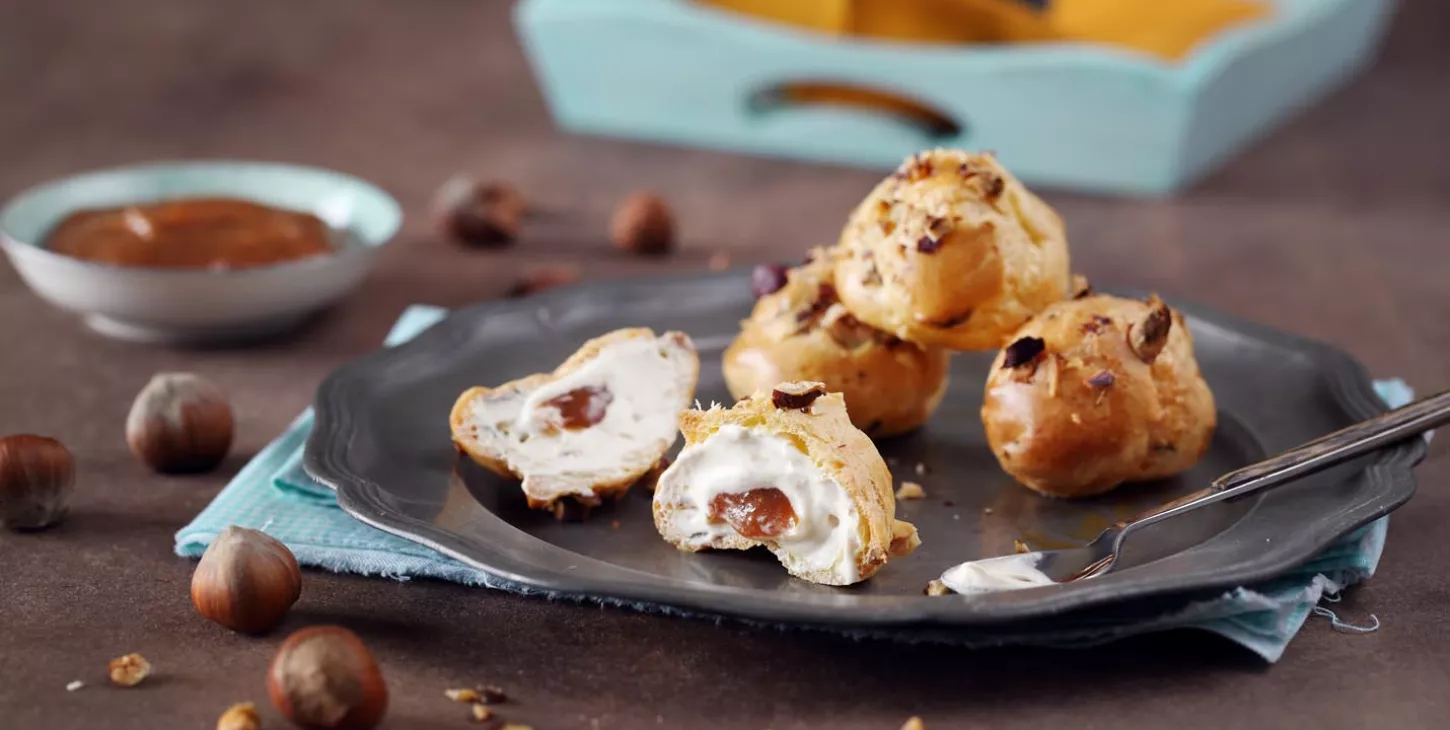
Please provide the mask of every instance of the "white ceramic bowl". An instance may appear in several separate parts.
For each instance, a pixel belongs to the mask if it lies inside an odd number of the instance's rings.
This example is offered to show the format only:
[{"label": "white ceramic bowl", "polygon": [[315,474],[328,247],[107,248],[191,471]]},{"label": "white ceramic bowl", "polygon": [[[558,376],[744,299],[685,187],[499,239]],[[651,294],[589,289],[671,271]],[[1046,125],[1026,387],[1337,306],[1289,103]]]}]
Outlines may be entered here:
[{"label": "white ceramic bowl", "polygon": [[[343,297],[360,283],[373,264],[378,250],[394,236],[403,218],[397,201],[376,186],[334,171],[281,164],[226,161],[199,161],[140,165],[88,173],[51,182],[20,193],[0,211],[0,244],[28,287],[55,306],[81,314],[88,325],[104,334],[134,340],[173,342],[221,341],[282,331]],[[232,197],[315,214],[340,234],[345,243],[335,253],[276,265],[230,270],[170,269],[117,266],[86,261],[54,253],[43,247],[46,234],[63,218],[76,210],[199,196]]]}]

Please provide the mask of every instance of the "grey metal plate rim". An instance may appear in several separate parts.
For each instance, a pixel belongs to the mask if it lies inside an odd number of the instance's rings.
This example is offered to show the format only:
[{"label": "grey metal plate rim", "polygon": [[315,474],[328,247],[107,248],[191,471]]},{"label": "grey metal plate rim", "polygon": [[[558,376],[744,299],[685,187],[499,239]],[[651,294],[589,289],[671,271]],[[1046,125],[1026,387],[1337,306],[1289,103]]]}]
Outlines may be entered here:
[{"label": "grey metal plate rim", "polygon": [[[380,483],[355,456],[362,432],[370,426],[360,405],[369,395],[369,385],[403,373],[430,372],[481,332],[480,322],[504,316],[533,316],[546,329],[552,319],[583,316],[626,299],[636,304],[654,299],[664,308],[687,297],[705,297],[699,306],[738,305],[736,292],[747,288],[748,271],[735,272],[625,279],[558,289],[528,299],[480,303],[456,311],[410,341],[366,355],[338,368],[319,386],[314,403],[315,422],[305,450],[304,467],[317,481],[336,490],[339,507],[364,523],[431,548],[500,579],[537,591],[627,604],[650,604],[686,611],[766,622],[875,630],[944,627],[984,629],[1126,604],[1246,585],[1278,576],[1307,561],[1341,536],[1405,504],[1416,490],[1411,468],[1425,455],[1425,443],[1417,439],[1383,451],[1352,474],[1359,498],[1297,524],[1285,525],[1277,540],[1245,550],[1223,541],[1232,529],[1186,551],[1228,551],[1223,561],[1184,572],[1159,572],[1144,580],[1142,571],[1126,570],[1081,583],[978,596],[870,595],[768,591],[684,581],[596,559],[534,537],[483,509],[471,527],[488,534],[489,540],[470,539],[453,526],[442,526],[399,510],[397,501],[410,499],[407,483]],[[1385,411],[1362,364],[1334,347],[1169,298],[1197,328],[1205,325],[1291,357],[1305,358],[1322,374],[1329,401],[1323,407],[1339,409],[1347,422]],[[1290,498],[1270,492],[1260,501]],[[554,363],[538,363],[538,370],[549,370]]]}]

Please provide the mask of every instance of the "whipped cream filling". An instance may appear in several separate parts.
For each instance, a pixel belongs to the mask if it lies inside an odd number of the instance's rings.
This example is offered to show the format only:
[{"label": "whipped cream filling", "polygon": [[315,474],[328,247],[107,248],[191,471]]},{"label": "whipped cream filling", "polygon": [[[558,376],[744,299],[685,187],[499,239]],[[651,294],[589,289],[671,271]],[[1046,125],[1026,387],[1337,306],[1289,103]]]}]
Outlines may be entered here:
[{"label": "whipped cream filling", "polygon": [[1029,552],[962,563],[949,569],[942,574],[940,580],[953,591],[960,594],[975,594],[1022,589],[1053,584],[1052,580],[1036,568],[1041,558],[1041,553]]},{"label": "whipped cream filling", "polygon": [[[509,444],[504,451],[510,468],[524,476],[524,490],[535,498],[548,500],[564,494],[586,493],[596,480],[617,471],[652,466],[676,439],[679,413],[688,407],[692,351],[668,338],[636,338],[610,345],[578,369],[515,399],[478,399],[473,415],[475,422],[488,425]],[[582,428],[568,428],[569,416],[560,409],[559,400],[584,399],[583,412],[593,411],[598,420]]]},{"label": "whipped cream filling", "polygon": [[849,584],[861,580],[855,558],[861,547],[858,510],[846,490],[790,441],[762,429],[751,429],[727,424],[702,442],[687,447],[661,476],[655,499],[667,494],[677,501],[672,526],[691,548],[713,547],[719,539],[738,534],[729,523],[710,520],[710,502],[719,494],[741,494],[760,488],[776,488],[788,499],[796,517],[794,525],[774,537],[759,539],[794,573],[825,571],[833,584]]}]

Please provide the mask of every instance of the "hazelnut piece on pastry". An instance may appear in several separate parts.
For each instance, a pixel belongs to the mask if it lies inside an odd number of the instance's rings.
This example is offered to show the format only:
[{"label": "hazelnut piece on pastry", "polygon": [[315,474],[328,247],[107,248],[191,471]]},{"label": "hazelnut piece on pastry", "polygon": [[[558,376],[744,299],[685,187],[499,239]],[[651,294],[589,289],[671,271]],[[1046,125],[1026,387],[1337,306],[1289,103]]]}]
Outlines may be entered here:
[{"label": "hazelnut piece on pastry", "polygon": [[741,398],[784,381],[822,382],[828,391],[842,393],[852,423],[874,439],[904,433],[923,425],[941,401],[947,387],[949,352],[936,348],[919,347],[860,322],[838,300],[833,279],[834,260],[830,251],[815,249],[806,263],[784,272],[782,285],[762,296],[723,357],[723,373],[732,397]]},{"label": "hazelnut piece on pastry", "polygon": [[841,235],[835,283],[845,306],[863,322],[910,342],[955,350],[991,350],[1002,346],[1014,330],[1043,307],[1070,296],[1071,284],[1065,229],[1055,212],[1026,188],[991,156],[938,148],[915,155],[879,184],[851,214]]},{"label": "hazelnut piece on pastry", "polygon": [[479,464],[503,476],[518,478],[531,507],[554,509],[565,497],[588,507],[599,503],[602,497],[617,496],[656,465],[676,439],[679,415],[692,403],[700,363],[693,343],[687,335],[676,331],[657,336],[650,329],[620,329],[589,341],[552,373],[533,375],[495,387],[473,387],[458,397],[450,417],[453,439],[457,446]]},{"label": "hazelnut piece on pastry", "polygon": [[989,443],[1003,469],[1029,488],[1050,496],[1075,497],[1102,493],[1124,482],[1153,480],[1176,474],[1193,466],[1207,450],[1217,423],[1214,401],[1195,360],[1191,335],[1182,317],[1155,296],[1146,302],[1103,295],[1094,295],[1053,304],[1018,330],[994,362],[987,382],[982,417]]},{"label": "hazelnut piece on pastry", "polygon": [[686,442],[682,453],[659,478],[653,504],[655,523],[663,538],[682,550],[768,548],[795,577],[827,585],[849,585],[870,578],[892,557],[904,556],[920,545],[915,526],[896,520],[892,478],[870,438],[851,425],[841,394],[827,392],[821,383],[784,383],[754,394],[730,408],[685,411],[680,420]]}]

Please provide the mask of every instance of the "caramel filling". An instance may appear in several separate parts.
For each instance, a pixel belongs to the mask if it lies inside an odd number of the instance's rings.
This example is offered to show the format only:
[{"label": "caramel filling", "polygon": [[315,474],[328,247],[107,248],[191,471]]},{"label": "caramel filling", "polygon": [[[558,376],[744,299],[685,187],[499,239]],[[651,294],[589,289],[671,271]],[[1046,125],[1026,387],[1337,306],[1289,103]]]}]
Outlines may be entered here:
[{"label": "caramel filling", "polygon": [[720,493],[710,501],[708,517],[711,523],[727,523],[741,536],[751,539],[760,539],[776,537],[790,529],[797,523],[797,517],[788,497],[781,490],[771,487],[760,487],[741,493]]},{"label": "caramel filling", "polygon": [[559,410],[562,427],[569,430],[580,430],[595,425],[604,419],[609,405],[613,400],[613,394],[606,388],[599,385],[577,388],[545,401],[541,405]]}]

